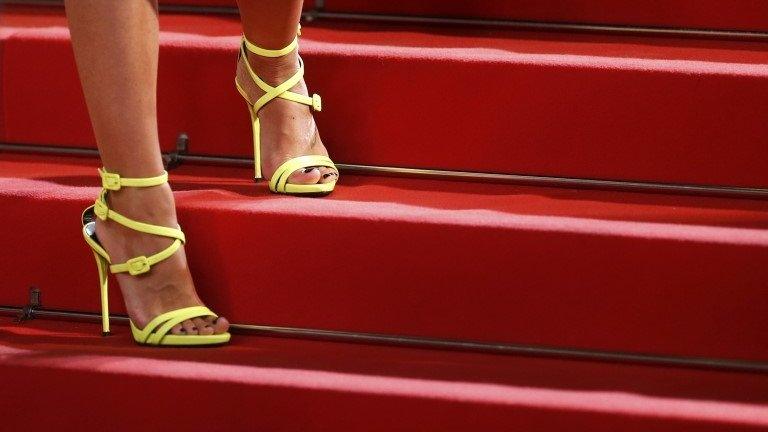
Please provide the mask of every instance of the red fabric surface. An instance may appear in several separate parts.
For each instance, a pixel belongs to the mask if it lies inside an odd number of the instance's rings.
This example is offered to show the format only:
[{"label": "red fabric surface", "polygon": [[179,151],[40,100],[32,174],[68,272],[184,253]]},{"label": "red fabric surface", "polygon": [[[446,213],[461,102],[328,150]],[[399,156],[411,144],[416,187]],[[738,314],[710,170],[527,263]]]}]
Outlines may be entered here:
[{"label": "red fabric surface", "polygon": [[[576,177],[768,187],[768,125],[763,118],[768,106],[768,44],[760,43],[475,30],[339,25],[333,28],[307,26],[302,46],[310,89],[324,95],[324,111],[316,116],[330,152],[338,162]],[[163,147],[170,150],[179,131],[189,133],[194,154],[250,155],[248,114],[232,85],[239,24],[237,18],[171,15],[162,17],[159,109]],[[94,145],[62,17],[14,14],[7,18],[13,34],[6,41],[3,81],[7,140],[64,145]],[[57,74],[50,74],[50,65],[56,64]]]},{"label": "red fabric surface", "polygon": [[[172,173],[181,223],[188,236],[187,253],[202,297],[234,322],[626,351],[767,360],[768,348],[763,341],[768,318],[768,298],[764,295],[768,272],[768,202],[762,201],[537,188],[345,175],[336,193],[322,200],[270,195],[264,183],[253,185],[249,170],[185,166]],[[81,238],[78,217],[97,193],[96,160],[4,155],[0,164],[0,222],[5,228],[0,246],[5,251],[24,244],[24,253],[2,255],[0,304],[24,305],[29,284],[41,287],[48,308],[98,311],[99,301],[93,259]],[[319,251],[307,261],[294,259],[303,250]],[[113,288],[112,309],[123,311],[117,290]]]},{"label": "red fabric surface", "polygon": [[[167,5],[198,6],[230,7],[237,7],[237,3],[236,0],[160,0],[158,3]],[[310,0],[305,0],[303,6],[304,9],[312,9],[314,1]]]},{"label": "red fabric surface", "polygon": [[174,5],[199,6],[216,6],[237,7],[237,4],[235,0],[160,0],[159,4]]},{"label": "red fabric surface", "polygon": [[3,96],[5,92],[4,87],[2,60],[4,57],[3,53],[6,40],[10,34],[10,30],[6,24],[5,14],[0,5],[0,141],[5,141],[5,109],[4,98]]},{"label": "red fabric surface", "polygon": [[0,19],[0,141],[5,141],[5,112],[4,99],[2,95],[4,94],[3,85],[3,69],[1,66],[2,62],[4,45],[5,38],[3,34],[2,19]]},{"label": "red fabric surface", "polygon": [[125,326],[115,326],[115,336],[100,338],[98,325],[40,320],[18,325],[0,316],[0,402],[4,427],[14,430],[34,424],[35,428],[122,430],[381,430],[511,430],[641,431],[764,430],[768,425],[768,379],[765,375],[506,356],[253,337],[235,335],[230,347],[201,349],[156,349],[133,346]]},{"label": "red fabric surface", "polygon": [[768,3],[762,0],[733,0],[726,2],[715,0],[647,0],[643,1],[623,0],[573,0],[566,2],[555,0],[509,0],[503,1],[429,0],[414,2],[392,2],[372,0],[326,0],[324,9],[333,12],[345,12],[486,18],[552,22],[606,24],[613,25],[647,26],[764,31],[768,30]]}]

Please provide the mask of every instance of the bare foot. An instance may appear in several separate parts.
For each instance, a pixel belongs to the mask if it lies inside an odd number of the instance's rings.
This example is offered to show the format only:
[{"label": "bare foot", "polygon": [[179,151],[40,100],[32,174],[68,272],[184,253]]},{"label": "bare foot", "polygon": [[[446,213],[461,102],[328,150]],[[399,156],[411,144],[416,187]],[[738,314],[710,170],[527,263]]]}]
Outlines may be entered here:
[{"label": "bare foot", "polygon": [[[144,328],[154,317],[171,310],[187,307],[203,305],[197,294],[189,271],[183,245],[177,252],[167,259],[153,265],[150,272],[137,276],[121,273],[115,275],[120,286],[129,316],[137,327]],[[124,188],[117,191],[110,191],[107,198],[109,207],[131,219],[156,225],[172,227],[178,227],[173,196],[169,184],[164,184],[159,186],[140,188]],[[104,221],[96,219],[96,234],[101,244],[110,255],[112,263],[121,263],[131,258],[142,255],[148,256],[158,252],[169,246],[173,240],[168,238],[143,233],[129,229],[111,220]],[[187,320],[173,327],[172,334],[219,334],[228,331],[229,325],[227,318],[208,316]]]},{"label": "bare foot", "polygon": [[[271,178],[277,168],[288,159],[305,155],[316,155],[329,156],[322,142],[309,106],[276,97],[258,112],[261,125],[262,169],[265,178]],[[254,72],[264,81],[273,86],[277,86],[295,74],[299,67],[298,52],[295,50],[285,56],[274,58],[262,57],[248,53],[248,59]],[[337,173],[328,167],[320,167],[294,171],[288,179],[289,184],[304,184],[327,183],[336,180]],[[250,101],[254,102],[265,93],[252,80],[245,65],[246,58],[240,58],[237,69],[237,80],[248,95]],[[289,91],[308,96],[306,84],[303,79]]]}]

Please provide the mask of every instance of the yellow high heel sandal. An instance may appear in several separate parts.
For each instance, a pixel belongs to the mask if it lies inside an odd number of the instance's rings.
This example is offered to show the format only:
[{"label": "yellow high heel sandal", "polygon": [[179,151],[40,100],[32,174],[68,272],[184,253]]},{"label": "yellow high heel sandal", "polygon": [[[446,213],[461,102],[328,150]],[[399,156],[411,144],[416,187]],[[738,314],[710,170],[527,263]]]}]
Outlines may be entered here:
[{"label": "yellow high heel sandal", "polygon": [[[323,108],[320,96],[314,93],[311,97],[288,91],[303,79],[304,67],[303,60],[299,56],[299,69],[293,76],[276,87],[271,86],[262,80],[252,69],[247,59],[246,51],[260,56],[273,58],[283,56],[298,48],[298,38],[300,31],[289,45],[279,50],[271,50],[262,48],[250,42],[243,35],[239,58],[242,59],[253,82],[265,92],[255,103],[251,102],[242,86],[235,77],[235,86],[245,100],[248,106],[252,122],[255,168],[255,180],[262,179],[260,156],[260,127],[258,111],[275,98],[280,98],[310,106],[315,111],[319,112]],[[329,193],[333,190],[338,179],[338,170],[330,158],[320,155],[307,155],[290,159],[279,166],[269,181],[269,187],[272,192],[294,195],[324,195]],[[335,171],[336,180],[332,182],[303,185],[288,183],[288,178],[294,171],[314,167],[327,167]]]},{"label": "yellow high heel sandal", "polygon": [[[93,205],[85,209],[82,216],[83,232],[85,240],[94,253],[98,269],[101,299],[103,334],[109,335],[108,284],[108,270],[113,273],[127,272],[134,277],[149,272],[152,266],[166,259],[175,253],[185,241],[185,235],[180,229],[147,224],[130,219],[109,208],[107,202],[108,191],[116,191],[124,187],[150,187],[167,183],[168,173],[164,171],[161,175],[149,178],[123,178],[115,173],[110,173],[103,169],[98,169],[102,182],[102,190]],[[175,325],[191,318],[216,315],[205,306],[194,306],[166,312],[152,319],[143,329],[138,329],[131,320],[130,326],[133,337],[138,344],[187,346],[220,344],[229,342],[230,333],[211,335],[176,335],[168,333]],[[165,249],[149,257],[139,256],[119,264],[112,264],[109,255],[101,245],[95,233],[96,218],[103,220],[110,219],[128,228],[145,233],[162,236],[174,239],[173,243]]]}]

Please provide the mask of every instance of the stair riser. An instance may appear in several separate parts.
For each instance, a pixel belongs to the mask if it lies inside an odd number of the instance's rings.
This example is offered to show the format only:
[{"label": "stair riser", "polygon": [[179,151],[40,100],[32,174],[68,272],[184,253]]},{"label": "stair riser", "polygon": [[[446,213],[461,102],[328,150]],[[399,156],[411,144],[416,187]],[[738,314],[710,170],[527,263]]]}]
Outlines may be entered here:
[{"label": "stair riser", "polygon": [[[625,26],[748,31],[768,32],[768,5],[762,0],[739,0],[726,3],[714,0],[659,0],[639,2],[628,0],[581,0],[564,3],[559,1],[547,0],[534,2],[517,0],[500,2],[490,0],[467,2],[452,0],[436,0],[416,2],[391,2],[348,0],[325,0],[321,11],[336,13],[377,14],[478,19],[553,22]],[[236,7],[235,0],[161,0],[160,4],[179,5]],[[305,9],[312,8],[311,1],[305,1]]]},{"label": "stair riser", "polygon": [[[129,376],[88,371],[33,367],[3,366],[0,406],[5,408],[4,427],[18,430],[33,421],[38,428],[58,428],[69,425],[87,429],[132,430],[198,430],[203,429],[321,431],[334,430],[357,431],[419,431],[430,430],[453,431],[481,430],[490,431],[522,428],[531,431],[571,430],[598,431],[626,430],[631,431],[716,431],[726,427],[731,431],[760,430],[746,425],[666,419],[659,416],[633,416],[623,412],[609,413],[578,409],[541,409],[537,400],[520,400],[519,404],[499,405],[462,401],[463,395],[457,394],[457,400],[433,399],[426,397],[360,393],[353,390],[336,391],[308,388],[279,387],[268,385],[240,385],[236,383],[198,380],[174,380],[159,376]],[[179,394],[185,394],[184,405],[208,407],[190,416],[167,415],[179,409]],[[132,402],[145,400],[149,388],[153,397],[151,404]],[[71,397],[73,389],[77,389],[77,397]],[[86,411],[95,414],[83,416]]]},{"label": "stair riser", "polygon": [[[179,6],[206,7],[219,7],[236,8],[238,3],[234,0],[159,0],[160,5]],[[314,0],[303,0],[303,10],[313,9],[314,5]]]},{"label": "stair riser", "polygon": [[[190,240],[187,251],[200,293],[213,308],[239,323],[244,323],[608,350],[768,361],[762,330],[768,323],[768,300],[764,294],[768,271],[768,247],[563,232],[524,228],[498,228],[448,225],[311,216],[300,217],[269,209],[269,201],[254,201],[254,214],[217,211],[216,201],[227,197],[211,192],[184,192],[178,196],[181,222]],[[33,284],[41,288],[45,307],[97,312],[99,303],[93,258],[81,238],[76,218],[49,218],[43,225],[35,215],[54,214],[77,215],[87,200],[40,201],[15,198],[3,200],[3,208],[34,208],[34,213],[9,212],[2,215],[2,225],[15,228],[5,236],[4,250],[23,243],[28,253],[4,256],[4,290],[0,291],[0,304],[20,305],[26,302],[26,288]],[[308,244],[318,245],[318,254],[309,261],[296,260],[305,254]],[[113,288],[112,310],[123,312],[117,290]],[[204,199],[206,208],[185,205],[192,196]]]},{"label": "stair riser", "polygon": [[581,0],[565,2],[555,0],[533,1],[514,0],[501,2],[490,0],[467,2],[452,0],[438,0],[415,2],[392,2],[345,0],[325,0],[324,11],[383,14],[413,15],[552,22],[681,28],[754,31],[768,32],[768,5],[762,0],[740,0],[727,3],[715,0],[657,0],[640,2],[629,0]]},{"label": "stair riser", "polygon": [[[325,141],[336,161],[344,163],[570,177],[768,188],[768,125],[763,118],[768,109],[768,77],[762,64],[742,65],[728,72],[715,63],[617,60],[590,57],[508,53],[482,55],[471,61],[446,51],[408,50],[398,59],[396,49],[338,48],[314,40],[310,28],[302,50],[306,60],[310,90],[323,94],[325,111],[316,116]],[[171,150],[177,134],[184,131],[191,136],[191,153],[252,158],[248,117],[244,103],[232,86],[237,38],[185,40],[165,38],[161,51],[159,106],[160,129],[164,150]],[[60,145],[95,145],[65,31],[39,30],[27,37],[18,37],[5,42],[5,141]],[[57,64],[57,74],[51,74],[49,65]]]}]

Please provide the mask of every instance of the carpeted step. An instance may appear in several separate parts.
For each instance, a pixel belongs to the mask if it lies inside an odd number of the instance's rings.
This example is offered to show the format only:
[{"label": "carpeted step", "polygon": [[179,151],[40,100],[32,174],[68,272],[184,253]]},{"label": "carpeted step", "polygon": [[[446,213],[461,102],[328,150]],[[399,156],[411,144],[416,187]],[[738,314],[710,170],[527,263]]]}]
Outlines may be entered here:
[{"label": "carpeted step", "polygon": [[[159,4],[162,6],[185,7],[198,8],[212,7],[217,8],[223,7],[230,8],[236,8],[237,4],[236,0],[159,0]],[[314,8],[314,0],[304,0],[303,7],[306,10]]]},{"label": "carpeted step", "polygon": [[415,2],[391,2],[371,0],[325,0],[323,10],[329,12],[407,15],[532,21],[630,26],[649,26],[656,27],[754,31],[768,32],[768,3],[761,0],[740,0],[725,2],[714,0],[648,0],[640,2],[631,0],[578,0],[574,1],[542,0],[537,1],[519,0],[496,1],[490,0],[475,1],[455,0],[430,0]]},{"label": "carpeted step", "polygon": [[[181,223],[188,236],[187,251],[201,296],[216,310],[240,323],[604,350],[768,361],[764,330],[768,322],[768,299],[765,295],[768,266],[768,201],[543,188],[345,175],[335,193],[323,200],[270,195],[264,183],[253,184],[247,169],[183,165],[172,173]],[[10,252],[23,245],[23,251],[2,255],[0,305],[24,305],[29,285],[40,287],[46,308],[98,312],[99,300],[93,258],[80,236],[79,213],[97,196],[96,160],[3,154],[0,159],[0,225],[6,227],[0,248]],[[123,311],[117,290],[113,290],[112,310]]]},{"label": "carpeted step", "polygon": [[[586,178],[759,187],[768,187],[768,123],[763,120],[768,107],[768,43],[463,29],[443,27],[424,28],[340,24],[327,27],[307,26],[301,47],[307,66],[309,87],[324,96],[324,111],[316,116],[326,144],[337,162],[358,164]],[[251,157],[250,131],[247,110],[232,84],[240,26],[236,17],[170,15],[162,16],[159,108],[162,143],[169,151],[180,131],[190,134],[192,153]],[[68,33],[59,10],[43,16],[37,8],[34,13],[7,13],[2,81],[5,141],[60,145],[93,146],[93,139],[75,70]]]},{"label": "carpeted step", "polygon": [[[509,0],[503,2],[487,0],[469,2],[462,0],[428,0],[416,2],[391,2],[372,0],[325,0],[319,10],[332,13],[373,14],[499,20],[529,21],[550,23],[585,24],[714,30],[768,32],[768,4],[761,0],[739,0],[728,2],[713,0],[657,0],[640,2],[629,0],[579,0],[566,3],[554,0],[535,1]],[[161,0],[161,4],[167,5],[236,7],[236,0]],[[308,0],[304,6],[308,10],[313,7]]]},{"label": "carpeted step", "polygon": [[[453,0],[425,0],[417,2],[391,2],[371,0],[326,0],[317,6],[314,1],[308,0],[304,2],[304,10],[316,8],[323,12],[349,14],[374,14],[476,19],[526,21],[551,23],[607,25],[612,26],[649,27],[758,32],[768,32],[768,4],[761,0],[733,0],[727,3],[714,0],[656,0],[640,2],[628,0],[581,0],[565,3],[553,0],[531,2],[518,0],[500,2],[491,0],[483,0],[470,2]],[[236,0],[160,0],[160,5],[195,7],[237,7]]]},{"label": "carpeted step", "polygon": [[99,325],[38,320],[18,325],[0,316],[0,404],[4,429],[20,430],[34,423],[35,429],[139,430],[422,431],[512,430],[541,431],[729,431],[764,430],[768,425],[768,379],[765,375],[438,351],[234,335],[230,347],[203,349],[163,349],[136,347],[129,338],[127,326],[116,326],[117,334],[108,338],[98,337]]},{"label": "carpeted step", "polygon": [[160,5],[182,6],[203,7],[237,7],[237,3],[236,0],[159,0]]}]

